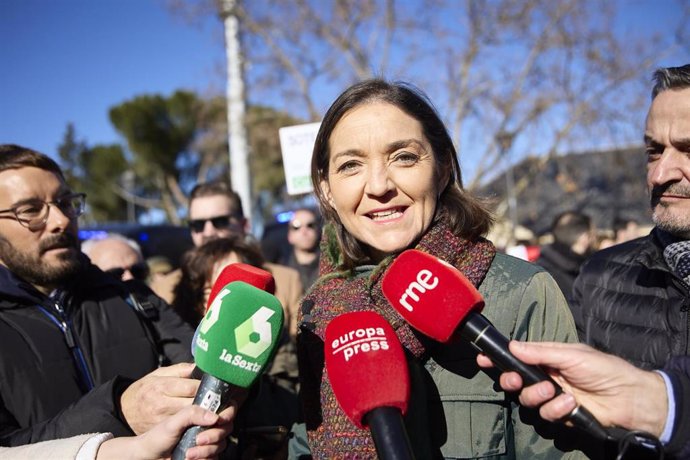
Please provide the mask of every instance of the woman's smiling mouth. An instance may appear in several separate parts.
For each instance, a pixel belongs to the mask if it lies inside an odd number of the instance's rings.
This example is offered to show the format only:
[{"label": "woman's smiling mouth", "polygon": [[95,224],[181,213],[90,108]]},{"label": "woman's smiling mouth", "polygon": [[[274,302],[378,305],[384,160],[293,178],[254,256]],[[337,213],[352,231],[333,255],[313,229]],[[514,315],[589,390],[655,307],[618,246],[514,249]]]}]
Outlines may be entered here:
[{"label": "woman's smiling mouth", "polygon": [[385,222],[398,219],[398,218],[402,217],[406,207],[397,207],[393,208],[384,210],[370,212],[365,215],[375,222]]}]

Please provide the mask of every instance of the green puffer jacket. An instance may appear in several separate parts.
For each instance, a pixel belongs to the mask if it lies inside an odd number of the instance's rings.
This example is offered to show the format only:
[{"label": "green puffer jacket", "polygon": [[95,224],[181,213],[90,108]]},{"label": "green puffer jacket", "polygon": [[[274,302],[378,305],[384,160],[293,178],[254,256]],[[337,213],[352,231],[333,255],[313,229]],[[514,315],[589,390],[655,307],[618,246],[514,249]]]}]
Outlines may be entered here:
[{"label": "green puffer jacket", "polygon": [[[429,358],[424,362],[412,358],[408,360],[411,377],[411,396],[405,423],[417,459],[436,458],[531,459],[587,458],[581,451],[573,450],[573,445],[581,446],[576,430],[550,424],[541,420],[536,412],[518,406],[516,398],[503,392],[489,375],[479,369],[476,363],[476,351],[466,343],[429,345]],[[516,340],[535,341],[577,342],[577,334],[572,316],[563,295],[550,275],[541,268],[510,256],[497,253],[479,289],[487,304],[482,313],[506,336]],[[294,428],[290,448],[290,458],[304,458],[309,455],[305,432],[303,426]]]}]

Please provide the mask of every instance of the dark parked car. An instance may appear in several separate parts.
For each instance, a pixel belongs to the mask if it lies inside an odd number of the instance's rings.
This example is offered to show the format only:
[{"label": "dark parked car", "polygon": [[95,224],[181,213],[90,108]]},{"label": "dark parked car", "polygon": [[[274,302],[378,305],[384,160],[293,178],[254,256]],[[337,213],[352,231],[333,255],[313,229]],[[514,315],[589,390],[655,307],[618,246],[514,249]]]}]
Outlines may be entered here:
[{"label": "dark parked car", "polygon": [[188,228],[169,224],[151,225],[146,225],[126,223],[112,223],[85,227],[79,229],[79,237],[81,241],[94,238],[102,238],[109,233],[118,233],[138,242],[145,258],[156,256],[165,256],[175,267],[179,266],[180,257],[189,249],[194,246]]}]

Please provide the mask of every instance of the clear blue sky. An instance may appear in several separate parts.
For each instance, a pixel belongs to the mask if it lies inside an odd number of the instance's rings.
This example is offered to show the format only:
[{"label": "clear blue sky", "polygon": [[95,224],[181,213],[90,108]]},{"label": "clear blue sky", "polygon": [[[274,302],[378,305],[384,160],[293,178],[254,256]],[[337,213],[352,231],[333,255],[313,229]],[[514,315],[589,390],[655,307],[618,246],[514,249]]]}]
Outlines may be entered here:
[{"label": "clear blue sky", "polygon": [[212,86],[223,92],[223,79],[217,68],[225,63],[220,20],[210,19],[204,28],[191,25],[169,12],[163,0],[0,0],[0,64],[0,143],[18,143],[54,156],[68,122],[74,122],[78,137],[85,139],[89,144],[117,142],[121,140],[110,124],[108,108],[142,93],[168,94],[182,88],[203,92]]},{"label": "clear blue sky", "polygon": [[[0,0],[0,65],[0,143],[18,143],[54,156],[68,122],[74,122],[78,136],[90,145],[121,141],[108,120],[108,108],[142,93],[158,93],[167,95],[180,88],[196,90],[203,93],[211,87],[224,92],[222,71],[225,61],[220,20],[209,17],[204,26],[194,27],[168,11],[163,0]],[[624,34],[672,33],[666,27],[672,18],[678,15],[678,4],[673,0],[621,0],[623,15],[620,31]],[[678,61],[674,59],[657,65],[677,65]]]}]

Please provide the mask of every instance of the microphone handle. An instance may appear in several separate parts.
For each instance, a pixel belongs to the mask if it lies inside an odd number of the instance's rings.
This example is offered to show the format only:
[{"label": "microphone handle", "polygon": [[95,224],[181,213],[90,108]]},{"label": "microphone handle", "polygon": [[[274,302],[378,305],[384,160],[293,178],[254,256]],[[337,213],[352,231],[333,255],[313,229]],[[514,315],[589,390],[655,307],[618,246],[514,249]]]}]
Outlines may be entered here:
[{"label": "microphone handle", "polygon": [[389,407],[381,407],[372,410],[364,416],[364,424],[368,426],[371,432],[379,460],[415,460],[408,436],[404,426],[399,408]]},{"label": "microphone handle", "polygon": [[[509,350],[509,340],[499,331],[494,327],[490,321],[480,314],[472,312],[461,326],[460,333],[461,338],[470,342],[474,347],[488,356],[501,371],[514,371],[520,374],[526,387],[545,380],[551,382],[555,389],[555,397],[563,392],[562,388],[539,366],[525,364],[514,356]],[[566,418],[574,425],[595,437],[603,440],[609,438],[607,431],[587,409],[578,405]]]},{"label": "microphone handle", "polygon": [[[192,404],[199,406],[217,414],[227,407],[234,393],[232,390],[235,386],[217,378],[209,374],[203,373],[200,384]],[[207,427],[191,426],[185,432],[175,448],[172,455],[172,460],[184,460],[188,449],[192,447],[196,446],[196,436]]]}]

